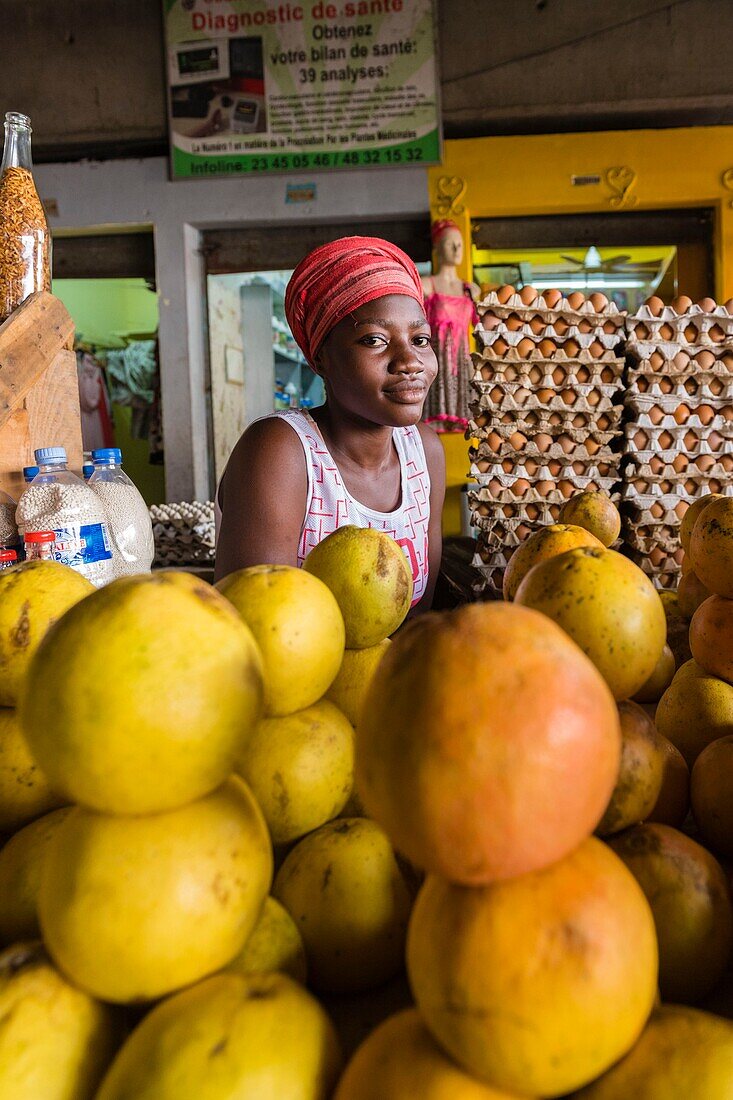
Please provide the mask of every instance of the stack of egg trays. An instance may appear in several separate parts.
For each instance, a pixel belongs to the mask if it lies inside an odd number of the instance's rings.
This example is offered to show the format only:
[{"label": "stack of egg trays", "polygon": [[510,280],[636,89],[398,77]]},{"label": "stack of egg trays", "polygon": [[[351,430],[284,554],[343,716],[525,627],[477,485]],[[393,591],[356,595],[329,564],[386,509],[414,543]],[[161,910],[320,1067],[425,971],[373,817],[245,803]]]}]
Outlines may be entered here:
[{"label": "stack of egg trays", "polygon": [[[478,574],[477,593],[489,596],[501,593],[503,573],[514,549],[530,532],[557,520],[563,501],[583,489],[599,489],[614,494],[619,480],[624,360],[618,354],[625,316],[611,303],[607,313],[597,313],[588,301],[576,311],[562,298],[553,309],[524,304],[516,293],[504,304],[492,292],[479,306],[481,321],[475,331],[478,350],[474,355],[473,399],[467,436],[478,441],[471,449],[471,473],[477,484],[468,494],[473,524],[478,531],[474,567]],[[506,321],[513,316],[522,320],[522,327],[506,328]],[[571,354],[565,351],[570,340]]]},{"label": "stack of egg trays", "polygon": [[646,305],[627,319],[629,368],[627,382],[623,495],[623,539],[630,557],[662,588],[674,588],[678,584],[683,553],[679,541],[679,524],[690,502],[703,494],[733,492],[731,441],[733,437],[733,318],[722,305],[706,313],[694,304],[681,315],[668,306],[653,316]]}]

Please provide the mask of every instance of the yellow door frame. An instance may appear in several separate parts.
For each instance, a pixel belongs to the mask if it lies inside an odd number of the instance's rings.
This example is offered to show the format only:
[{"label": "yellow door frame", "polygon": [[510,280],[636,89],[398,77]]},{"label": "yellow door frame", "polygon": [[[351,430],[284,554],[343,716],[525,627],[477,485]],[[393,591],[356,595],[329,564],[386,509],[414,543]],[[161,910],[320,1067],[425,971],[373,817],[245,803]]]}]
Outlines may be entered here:
[{"label": "yellow door frame", "polygon": [[[445,142],[443,164],[429,169],[429,190],[432,218],[454,218],[464,234],[463,278],[471,279],[471,220],[479,218],[654,210],[704,206],[715,210],[715,297],[722,302],[733,296],[733,127],[718,126],[659,130],[616,131],[450,140]],[[591,181],[598,177],[598,183],[573,184],[573,180]]]}]

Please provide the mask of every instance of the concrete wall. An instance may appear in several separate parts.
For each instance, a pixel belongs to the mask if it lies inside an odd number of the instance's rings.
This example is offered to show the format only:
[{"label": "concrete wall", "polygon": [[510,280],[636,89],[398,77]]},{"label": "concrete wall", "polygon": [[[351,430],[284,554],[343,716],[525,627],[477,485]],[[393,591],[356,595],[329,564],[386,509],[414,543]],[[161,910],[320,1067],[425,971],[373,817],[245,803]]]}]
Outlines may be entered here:
[{"label": "concrete wall", "polygon": [[[436,0],[444,123],[450,136],[733,122],[733,67],[729,62],[729,45],[733,38],[733,4],[728,0],[613,0]],[[151,0],[0,0],[4,65],[0,66],[0,103],[32,115],[37,159],[60,159],[65,156],[165,152],[167,140],[161,2]]]},{"label": "concrete wall", "polygon": [[[214,474],[218,483],[230,454],[246,424],[245,413],[246,392],[244,386],[244,350],[239,285],[231,276],[213,276],[208,281],[208,313],[210,340],[210,372],[212,416]],[[227,354],[241,361],[241,381],[228,378]]]},{"label": "concrete wall", "polygon": [[310,204],[286,204],[286,185],[304,181],[297,177],[283,176],[170,183],[165,157],[136,160],[85,161],[37,165],[35,176],[41,197],[59,213],[49,219],[54,234],[134,226],[153,226],[155,237],[164,436],[166,452],[166,495],[169,500],[208,499],[214,479],[209,457],[208,362],[205,266],[200,247],[201,231],[208,228],[257,226],[301,222],[342,223],[354,232],[360,219],[428,217],[427,175],[425,169],[372,169],[319,174],[317,196]]}]

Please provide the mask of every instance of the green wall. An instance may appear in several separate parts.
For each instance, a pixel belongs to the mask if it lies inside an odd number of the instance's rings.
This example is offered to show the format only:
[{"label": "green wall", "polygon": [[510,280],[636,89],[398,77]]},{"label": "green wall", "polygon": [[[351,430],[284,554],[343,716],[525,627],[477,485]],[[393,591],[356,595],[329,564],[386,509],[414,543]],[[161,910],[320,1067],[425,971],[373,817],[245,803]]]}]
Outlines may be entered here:
[{"label": "green wall", "polygon": [[[128,338],[153,338],[158,328],[158,308],[157,295],[147,287],[143,279],[56,279],[53,283],[53,292],[65,305],[75,323],[77,339],[101,349],[124,346]],[[113,404],[112,408],[115,430],[115,442],[122,450],[125,471],[137,486],[148,504],[165,501],[164,467],[151,465],[148,460],[149,448],[146,440],[132,439],[130,435],[131,408]]]}]

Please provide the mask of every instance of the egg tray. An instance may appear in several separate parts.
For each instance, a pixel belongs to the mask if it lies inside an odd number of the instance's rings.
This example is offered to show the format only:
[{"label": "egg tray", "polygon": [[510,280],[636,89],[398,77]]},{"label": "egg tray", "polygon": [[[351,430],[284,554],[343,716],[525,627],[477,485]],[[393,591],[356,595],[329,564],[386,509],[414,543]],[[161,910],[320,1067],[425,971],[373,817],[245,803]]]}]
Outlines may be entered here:
[{"label": "egg tray", "polygon": [[[604,359],[616,358],[614,350],[619,347],[622,337],[621,333],[608,333],[599,328],[585,333],[571,327],[560,335],[551,328],[536,334],[527,326],[511,331],[502,326],[487,330],[480,322],[474,328],[473,333],[477,345],[489,351],[501,339],[512,349],[516,349],[518,344],[525,339],[529,339],[536,345],[547,338],[557,343],[557,351],[551,355],[553,360],[561,350],[566,358],[576,357],[575,353],[571,357],[564,349],[564,344],[573,339],[580,349],[580,355],[584,352],[597,361]],[[596,340],[602,346],[603,352],[594,356],[588,349]],[[526,358],[530,358],[536,354],[546,358],[537,346]],[[501,354],[507,354],[502,350]]]},{"label": "egg tray", "polygon": [[514,521],[535,526],[543,526],[557,522],[562,502],[550,501],[536,494],[529,496],[525,495],[523,499],[504,502],[498,501],[486,487],[468,488],[468,503],[472,512],[478,514],[478,508],[482,503],[490,506],[497,519],[503,522]]},{"label": "egg tray", "polygon": [[533,468],[533,464],[528,468],[522,462],[509,471],[500,463],[489,463],[483,459],[471,462],[471,474],[479,485],[489,485],[493,479],[499,482],[505,487],[510,485],[520,478],[539,485],[548,482],[566,482],[576,485],[580,489],[585,488],[584,482],[591,481],[606,488],[612,486],[621,479],[619,466],[608,463],[586,465],[578,462],[559,466],[555,461],[551,467],[547,465]]},{"label": "egg tray", "polygon": [[696,479],[707,478],[724,480],[733,476],[733,454],[729,453],[721,454],[718,459],[709,454],[692,457],[683,453],[676,453],[672,459],[652,453],[650,457],[638,461],[638,455],[634,455],[633,460],[628,458],[624,477],[629,480],[635,477],[642,477],[649,480],[670,479],[681,479],[690,476]]},{"label": "egg tray", "polygon": [[545,409],[529,410],[524,409],[501,413],[501,419],[495,422],[492,430],[506,439],[518,431],[529,437],[539,434],[548,435],[554,438],[566,434],[579,443],[588,438],[602,444],[608,444],[621,435],[620,427],[623,411],[622,407],[615,407],[596,416],[595,411],[577,410],[564,414],[556,411],[548,413]]},{"label": "egg tray", "polygon": [[[692,413],[682,425],[676,421],[673,414],[660,410],[662,416],[652,418],[651,412],[641,412],[636,415],[634,420],[628,422],[625,426],[625,434],[629,439],[629,432],[635,428],[652,429],[660,433],[666,430],[674,434],[689,432],[703,436],[715,431],[722,434],[730,433],[733,423],[733,407],[724,405],[709,422],[703,423],[697,413]],[[726,438],[730,438],[730,434],[726,434]]]},{"label": "egg tray", "polygon": [[546,307],[544,296],[540,295],[533,302],[524,303],[518,290],[504,302],[500,302],[496,291],[492,290],[477,303],[478,313],[491,312],[501,318],[506,318],[513,313],[530,318],[534,316],[539,316],[546,320],[559,317],[568,318],[584,318],[593,319],[597,325],[605,321],[612,322],[619,328],[624,328],[627,315],[627,311],[620,311],[615,302],[609,301],[602,311],[597,311],[588,298],[579,308],[571,307],[565,297],[561,298],[555,307]]},{"label": "egg tray", "polygon": [[624,515],[622,522],[622,537],[625,544],[640,551],[645,551],[654,546],[659,546],[672,556],[681,548],[679,537],[680,523],[675,519],[675,523],[669,524],[658,522],[632,522],[628,516]]},{"label": "egg tray", "polygon": [[[654,455],[671,464],[677,455],[684,454],[691,458],[703,455],[718,455],[730,449],[730,442],[733,438],[733,427],[728,422],[710,430],[709,434],[704,434],[697,428],[690,428],[686,425],[682,426],[656,428],[632,422],[626,424],[624,429],[625,439],[623,449],[625,454],[632,455],[638,463],[648,462]],[[716,440],[711,440],[711,434],[716,434]]]},{"label": "egg tray", "polygon": [[496,414],[524,410],[543,410],[563,413],[578,410],[598,414],[614,409],[613,398],[592,386],[572,388],[567,387],[543,401],[538,394],[525,386],[515,385],[511,390],[498,383],[472,382],[472,386],[479,394],[478,400],[471,403],[471,408],[490,409]]},{"label": "egg tray", "polygon": [[[678,500],[689,502],[709,492],[719,492],[725,495],[733,495],[733,486],[727,478],[720,481],[703,476],[697,477],[687,477],[678,481],[646,479],[638,477],[631,480],[627,476],[623,483],[622,498],[624,502],[635,508],[644,508],[662,502],[674,508]],[[720,485],[720,488],[712,488],[713,485]]]},{"label": "egg tray", "polygon": [[[550,437],[531,438],[523,436],[524,442],[520,444],[515,440],[503,439],[492,429],[488,429],[472,419],[466,432],[466,439],[478,439],[482,457],[491,457],[497,461],[507,458],[525,457],[544,460],[555,459],[586,462],[614,461],[620,456],[607,445],[597,443],[587,438],[581,442],[576,442],[569,436],[561,437],[556,442]],[[619,441],[621,437],[617,435],[615,442]],[[515,432],[514,436],[521,433]]]},{"label": "egg tray", "polygon": [[[526,356],[520,354],[515,346],[508,347],[502,354],[497,354],[491,346],[487,346],[481,351],[475,351],[470,354],[477,371],[482,363],[494,366],[496,371],[503,370],[511,379],[510,368],[519,369],[525,373],[536,365],[541,367],[544,363],[551,369],[545,374],[565,366],[571,376],[576,377],[581,365],[590,371],[589,380],[600,381],[599,375],[603,370],[612,372],[611,380],[622,379],[626,364],[624,357],[607,354],[603,356],[594,356],[588,350],[583,348],[575,355],[570,355],[561,347],[550,357],[535,349]],[[522,380],[524,375],[520,374],[517,380]]]},{"label": "egg tray", "polygon": [[500,515],[496,516],[489,511],[487,505],[481,505],[488,510],[483,514],[478,510],[471,513],[471,525],[480,533],[479,537],[484,540],[484,545],[489,545],[491,539],[500,546],[513,549],[528,538],[538,528],[536,524],[531,524],[518,517],[507,519]]},{"label": "egg tray", "polygon": [[673,590],[677,588],[681,574],[681,568],[674,556],[666,554],[662,551],[651,556],[628,549],[627,555],[652,581],[657,588]]},{"label": "egg tray", "polygon": [[581,458],[578,453],[567,454],[561,450],[559,455],[552,456],[545,453],[534,455],[510,450],[506,455],[499,457],[488,443],[480,439],[478,446],[469,448],[469,460],[479,466],[479,473],[483,475],[495,470],[530,478],[540,476],[547,478],[562,476],[563,471],[570,470],[578,476],[590,470],[602,477],[619,476],[623,456],[606,448],[591,458],[587,453]]},{"label": "egg tray", "polygon": [[625,327],[629,342],[644,343],[648,342],[656,344],[673,342],[684,345],[719,346],[727,339],[733,341],[733,317],[723,305],[718,305],[713,311],[707,312],[694,303],[684,314],[679,314],[670,306],[665,306],[656,317],[645,303],[636,314],[626,314]]},{"label": "egg tray", "polygon": [[646,411],[643,404],[650,402],[666,410],[672,409],[681,404],[689,404],[692,399],[697,404],[713,404],[717,406],[733,403],[733,373],[726,373],[724,378],[709,371],[701,371],[696,374],[683,377],[679,376],[674,380],[658,374],[649,374],[629,379],[626,389],[627,403],[641,411]]},{"label": "egg tray", "polygon": [[662,365],[652,362],[651,356],[638,360],[630,360],[627,365],[627,376],[629,384],[633,384],[640,378],[681,379],[719,378],[728,379],[733,375],[733,351],[727,348],[724,356],[716,359],[710,364],[704,367],[688,355],[684,354],[679,353],[670,359],[665,359]]},{"label": "egg tray", "polygon": [[704,427],[703,414],[709,417],[711,413],[716,417],[721,417],[733,422],[733,405],[730,394],[721,396],[701,396],[697,399],[685,394],[683,398],[672,394],[659,397],[628,391],[626,397],[626,406],[630,414],[637,423],[643,415],[649,416],[653,423],[660,415],[672,417],[676,424],[686,425],[694,416]]},{"label": "egg tray", "polygon": [[601,363],[594,361],[588,363],[574,359],[566,359],[562,363],[543,360],[531,362],[524,360],[486,359],[474,353],[473,359],[475,370],[470,382],[482,393],[486,386],[499,385],[507,387],[524,387],[539,390],[547,389],[559,392],[569,388],[581,390],[585,388],[596,388],[606,395],[611,396],[625,389],[621,365],[623,361],[612,361]]}]

